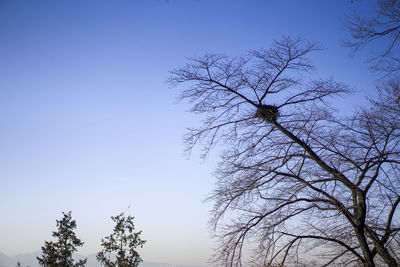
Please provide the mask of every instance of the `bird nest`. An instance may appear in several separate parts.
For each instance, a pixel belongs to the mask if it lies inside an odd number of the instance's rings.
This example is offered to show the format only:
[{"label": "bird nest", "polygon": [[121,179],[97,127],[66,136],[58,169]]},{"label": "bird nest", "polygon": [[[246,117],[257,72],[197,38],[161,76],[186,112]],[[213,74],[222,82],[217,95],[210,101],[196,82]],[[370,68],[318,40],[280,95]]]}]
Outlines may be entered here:
[{"label": "bird nest", "polygon": [[279,111],[277,106],[271,105],[259,105],[256,112],[255,117],[257,117],[267,121],[270,122],[276,121],[279,115]]}]

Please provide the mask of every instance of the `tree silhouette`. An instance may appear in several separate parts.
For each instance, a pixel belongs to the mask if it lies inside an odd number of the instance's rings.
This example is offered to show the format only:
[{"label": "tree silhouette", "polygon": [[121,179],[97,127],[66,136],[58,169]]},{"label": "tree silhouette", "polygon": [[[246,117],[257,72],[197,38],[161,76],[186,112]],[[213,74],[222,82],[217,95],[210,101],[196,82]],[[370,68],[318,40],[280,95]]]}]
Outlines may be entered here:
[{"label": "tree silhouette", "polygon": [[141,239],[140,234],[141,236],[142,231],[134,232],[135,228],[133,222],[134,217],[124,215],[124,212],[116,216],[112,216],[111,218],[115,223],[114,229],[112,234],[104,238],[101,245],[103,248],[96,256],[97,260],[103,265],[107,267],[135,267],[139,265],[142,260],[136,249],[139,247],[142,248],[146,241]]},{"label": "tree silhouette", "polygon": [[40,265],[46,267],[72,267],[85,266],[87,259],[81,260],[77,262],[73,259],[73,253],[77,251],[77,247],[84,245],[82,241],[76,237],[74,230],[76,227],[76,221],[71,218],[71,211],[67,213],[63,213],[63,217],[61,220],[57,220],[57,232],[53,232],[52,236],[57,240],[55,242],[51,241],[45,241],[45,245],[42,249],[42,256],[37,258]]},{"label": "tree silhouette", "polygon": [[393,109],[385,108],[384,95],[368,107],[362,108],[355,114],[342,118],[329,106],[329,98],[351,92],[347,86],[329,79],[312,80],[313,66],[306,56],[319,49],[319,45],[297,38],[284,37],[281,41],[275,41],[271,48],[252,51],[244,56],[231,58],[225,55],[208,54],[199,58],[190,59],[186,66],[173,70],[169,81],[174,87],[184,84],[179,99],[190,101],[193,112],[204,115],[203,126],[190,130],[185,140],[189,151],[198,144],[202,144],[204,156],[218,143],[224,143],[224,148],[216,175],[218,180],[215,190],[209,199],[214,202],[211,223],[218,245],[213,259],[219,264],[226,266],[241,266],[244,256],[253,251],[254,255],[246,257],[256,266],[269,266],[290,263],[300,263],[317,255],[320,265],[338,263],[350,265],[374,266],[381,263],[395,267],[400,254],[399,245],[400,219],[397,211],[400,200],[400,119]]},{"label": "tree silhouette", "polygon": [[[376,0],[375,11],[372,15],[361,14],[351,14],[344,22],[344,24],[350,37],[345,40],[344,44],[356,51],[372,43],[375,43],[380,40],[384,42],[381,45],[373,46],[373,53],[371,59],[374,63],[374,69],[387,72],[398,72],[400,69],[400,48],[399,44],[400,38],[400,2],[396,0]],[[358,4],[363,4],[361,0]]]}]

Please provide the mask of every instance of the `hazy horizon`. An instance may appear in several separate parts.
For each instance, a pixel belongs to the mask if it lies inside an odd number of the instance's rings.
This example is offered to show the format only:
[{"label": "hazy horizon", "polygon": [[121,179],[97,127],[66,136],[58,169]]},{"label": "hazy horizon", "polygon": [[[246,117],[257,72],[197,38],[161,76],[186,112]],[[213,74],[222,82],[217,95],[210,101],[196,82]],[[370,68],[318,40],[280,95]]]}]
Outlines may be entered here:
[{"label": "hazy horizon", "polygon": [[[13,257],[8,256],[4,257],[0,251],[0,267],[14,267],[18,262],[22,265],[20,266],[39,267],[38,261],[37,261],[36,257],[41,255],[40,251],[33,253],[29,253],[17,255]],[[144,260],[140,263],[139,267],[205,267],[209,265],[183,265],[171,264],[167,262],[152,262]],[[86,258],[87,260],[85,267],[98,267],[103,266],[96,260],[96,254],[82,255],[74,253],[74,259],[82,259]]]}]

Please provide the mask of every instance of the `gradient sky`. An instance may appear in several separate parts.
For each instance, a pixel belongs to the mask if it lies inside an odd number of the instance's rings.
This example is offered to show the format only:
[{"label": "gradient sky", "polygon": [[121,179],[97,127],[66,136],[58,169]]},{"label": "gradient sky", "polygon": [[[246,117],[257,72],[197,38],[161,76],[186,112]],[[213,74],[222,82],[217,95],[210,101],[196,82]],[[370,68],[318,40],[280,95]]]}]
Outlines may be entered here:
[{"label": "gradient sky", "polygon": [[239,55],[249,50],[268,46],[283,35],[301,36],[307,39],[320,42],[326,49],[313,57],[320,77],[332,77],[359,90],[358,94],[338,103],[338,109],[347,110],[374,91],[374,78],[368,68],[363,52],[352,58],[349,50],[339,44],[346,34],[340,21],[354,9],[360,12],[370,12],[372,5],[366,1],[332,0],[285,1],[281,0],[260,1],[252,0],[112,0],[0,0],[0,251],[8,255],[37,251],[51,235],[62,212],[71,210],[73,218],[77,220],[77,234],[86,243],[79,252],[86,255],[98,251],[101,238],[111,233],[112,227],[110,216],[119,214],[130,206],[128,213],[134,216],[137,228],[143,231],[143,238],[148,241],[141,253],[144,260],[151,261],[187,264],[204,264],[212,253],[212,242],[207,228],[208,212],[212,204],[202,202],[213,189],[214,180],[212,172],[217,163],[216,152],[203,162],[195,152],[190,159],[184,156],[182,140],[186,127],[199,125],[199,118],[187,112],[189,106],[176,103],[177,90],[168,88],[165,82],[170,69],[184,65],[186,58],[211,52]]}]

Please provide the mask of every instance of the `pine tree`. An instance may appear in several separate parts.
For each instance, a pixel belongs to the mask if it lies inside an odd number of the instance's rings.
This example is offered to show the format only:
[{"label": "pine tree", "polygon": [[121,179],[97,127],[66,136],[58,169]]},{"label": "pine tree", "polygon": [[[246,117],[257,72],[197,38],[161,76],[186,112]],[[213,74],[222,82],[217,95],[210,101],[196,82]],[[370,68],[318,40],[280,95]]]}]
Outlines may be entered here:
[{"label": "pine tree", "polygon": [[71,211],[67,213],[63,213],[63,217],[61,220],[57,220],[57,232],[53,232],[52,236],[57,240],[55,242],[51,241],[45,241],[45,245],[42,249],[42,257],[37,257],[40,265],[46,267],[74,267],[85,266],[87,259],[81,260],[77,262],[72,258],[72,254],[77,251],[77,247],[84,245],[82,241],[76,237],[74,230],[76,227],[76,221],[71,218]]},{"label": "pine tree", "polygon": [[102,244],[103,250],[98,253],[96,257],[101,264],[107,267],[137,267],[142,261],[136,249],[138,247],[142,248],[146,241],[140,238],[142,231],[134,232],[134,228],[133,219],[135,218],[130,216],[126,217],[123,212],[119,215],[111,218],[116,224],[113,233],[102,240]]}]

